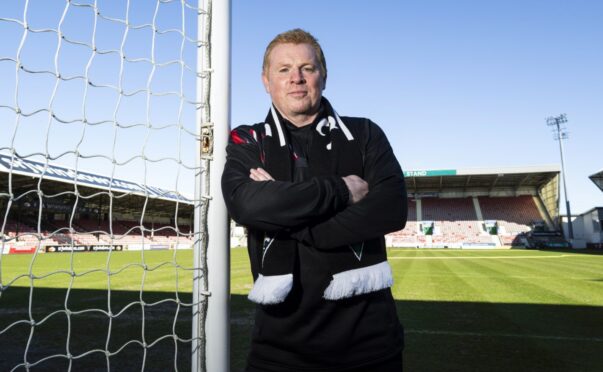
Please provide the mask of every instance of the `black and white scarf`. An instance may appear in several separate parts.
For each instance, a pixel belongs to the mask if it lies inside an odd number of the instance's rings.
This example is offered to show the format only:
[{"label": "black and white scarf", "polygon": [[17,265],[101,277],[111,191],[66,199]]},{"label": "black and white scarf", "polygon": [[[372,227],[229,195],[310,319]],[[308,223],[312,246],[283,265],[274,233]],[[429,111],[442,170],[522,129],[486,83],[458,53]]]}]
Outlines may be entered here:
[{"label": "black and white scarf", "polygon": [[[384,289],[392,286],[393,280],[391,269],[387,261],[385,247],[381,237],[333,249],[319,251],[329,263],[332,277],[330,284],[324,289],[323,297],[328,300],[337,300]],[[355,139],[351,132],[324,97],[322,103],[321,117],[315,127],[316,132],[308,150],[308,157],[312,163],[309,170],[312,177],[339,175],[341,177],[353,174],[363,177],[363,165],[364,151],[359,140]],[[278,233],[274,235],[265,235],[259,256],[259,274],[248,297],[251,301],[265,305],[283,302],[293,287],[293,271],[297,255],[297,249],[316,249],[308,246],[298,247],[298,243],[284,234],[280,237]],[[272,106],[264,124],[264,139],[262,143],[262,160],[265,170],[277,180],[292,181],[292,171],[293,163],[289,139],[274,106]]]}]

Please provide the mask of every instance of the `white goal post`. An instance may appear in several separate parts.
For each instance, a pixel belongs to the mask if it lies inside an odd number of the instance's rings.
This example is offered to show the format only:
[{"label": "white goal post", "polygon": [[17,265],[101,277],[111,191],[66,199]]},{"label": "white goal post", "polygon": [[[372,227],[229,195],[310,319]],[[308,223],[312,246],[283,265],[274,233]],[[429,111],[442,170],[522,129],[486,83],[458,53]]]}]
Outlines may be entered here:
[{"label": "white goal post", "polygon": [[0,370],[79,370],[83,369],[228,371],[230,367],[230,252],[228,215],[222,199],[220,181],[230,127],[230,0],[12,0],[0,3],[0,169]]},{"label": "white goal post", "polygon": [[[200,175],[197,179],[198,195],[206,196],[210,204],[208,209],[196,209],[196,223],[202,233],[207,228],[207,243],[201,238],[202,246],[195,250],[195,261],[198,267],[206,267],[205,284],[200,286],[200,281],[195,281],[194,297],[200,298],[204,295],[199,288],[209,291],[208,302],[194,301],[199,304],[207,304],[205,319],[201,316],[197,317],[202,311],[194,311],[193,325],[200,328],[193,328],[193,340],[212,340],[205,343],[205,364],[203,354],[195,352],[204,348],[193,344],[193,370],[200,370],[199,366],[206,366],[206,371],[230,371],[230,236],[228,215],[222,199],[220,177],[226,161],[225,151],[230,129],[230,26],[231,20],[230,1],[216,1],[206,0],[208,12],[211,16],[209,31],[200,30],[199,36],[208,35],[210,39],[209,49],[205,48],[199,62],[199,71],[210,71],[209,87],[197,87],[198,94],[210,99],[199,114],[197,122],[202,123],[200,147],[202,156],[197,159],[208,162],[200,169],[209,169],[208,173]],[[204,337],[194,337],[202,332],[205,326]],[[204,135],[210,135],[206,143]],[[200,254],[206,252],[206,259]]]}]

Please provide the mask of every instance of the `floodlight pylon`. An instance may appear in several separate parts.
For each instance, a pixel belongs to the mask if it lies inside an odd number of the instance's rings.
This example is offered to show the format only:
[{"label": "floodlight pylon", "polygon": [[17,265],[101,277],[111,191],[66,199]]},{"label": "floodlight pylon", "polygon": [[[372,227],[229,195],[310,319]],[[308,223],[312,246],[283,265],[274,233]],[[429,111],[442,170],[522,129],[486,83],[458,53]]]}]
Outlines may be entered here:
[{"label": "floodlight pylon", "polygon": [[567,118],[565,113],[555,117],[548,117],[546,120],[547,125],[552,128],[554,139],[558,140],[560,152],[563,184],[566,207],[566,212],[568,224],[568,236],[571,241],[573,238],[573,229],[571,217],[570,203],[568,195],[568,191],[566,181],[565,161],[563,147],[563,140],[568,138],[567,128],[563,124],[567,123]]}]

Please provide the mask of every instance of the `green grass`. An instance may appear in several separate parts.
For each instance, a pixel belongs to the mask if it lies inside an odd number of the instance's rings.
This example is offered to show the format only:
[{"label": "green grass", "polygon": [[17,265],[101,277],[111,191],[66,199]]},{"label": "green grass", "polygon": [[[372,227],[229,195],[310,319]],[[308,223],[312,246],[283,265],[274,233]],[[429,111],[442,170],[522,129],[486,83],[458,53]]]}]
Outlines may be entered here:
[{"label": "green grass", "polygon": [[[593,252],[506,250],[391,249],[388,253],[395,277],[393,291],[400,319],[405,327],[406,348],[404,354],[405,371],[603,371],[603,266],[603,252]],[[232,251],[233,335],[233,370],[241,370],[244,364],[245,346],[252,323],[252,307],[246,304],[244,298],[250,287],[251,280],[248,273],[247,256],[244,249],[236,249]]]},{"label": "green grass", "polygon": [[[67,370],[70,362],[59,354],[65,355],[67,343],[71,354],[79,357],[72,361],[72,370],[106,370],[106,359],[103,351],[107,342],[111,352],[121,351],[110,358],[111,370],[141,370],[143,359],[148,370],[172,370],[176,364],[179,370],[190,370],[190,342],[173,341],[173,332],[184,340],[191,339],[192,250],[178,251],[151,251],[141,252],[111,252],[101,252],[40,254],[36,256],[30,255],[6,255],[2,257],[1,270],[3,290],[0,299],[0,371],[8,370],[23,362],[26,348],[28,362],[33,363],[49,356],[55,356],[38,365],[38,370]],[[109,322],[109,317],[99,310],[118,315]],[[144,348],[131,340],[142,342],[143,336],[148,348]],[[30,317],[37,323],[33,329],[29,324]],[[68,318],[64,307],[73,312]],[[109,283],[107,271],[112,273]]]},{"label": "green grass", "polygon": [[[603,254],[598,252],[503,250],[393,249],[388,252],[395,277],[394,294],[399,316],[406,329],[405,371],[603,371]],[[105,272],[108,253],[57,253],[36,256],[32,269],[34,286],[31,313],[37,323],[27,360],[34,361],[46,355],[65,352],[67,323],[65,314],[48,315],[64,308],[66,297],[70,309],[77,311],[93,307],[108,310],[108,284]],[[111,308],[114,314],[122,310],[122,315],[114,319],[110,341],[110,351],[142,335],[141,305],[127,307],[141,298],[150,305],[167,298],[190,302],[192,251],[148,251],[144,253],[145,275],[141,252],[115,252],[111,254],[110,271],[117,273],[111,277]],[[245,298],[252,284],[246,249],[232,249],[231,254],[231,331],[232,339],[231,362],[233,372],[244,368],[255,307]],[[181,338],[190,338],[190,307],[177,309],[173,301],[146,308],[144,330],[147,343],[160,340],[148,350],[146,367],[150,370],[173,370],[174,340],[159,339],[174,327]],[[92,348],[104,349],[109,327],[106,316],[99,314],[72,316],[71,351],[75,356]],[[0,332],[13,322],[29,318],[30,277],[20,277],[0,296]],[[23,353],[31,327],[26,324],[19,324],[0,334],[0,371],[23,361]],[[9,255],[1,257],[2,285],[6,285],[21,274],[28,273],[32,255]],[[140,369],[143,349],[130,343],[121,353],[111,358],[111,367],[118,369]],[[105,357],[98,352],[74,361],[73,369],[105,369]],[[190,344],[179,342],[177,365],[180,370],[190,369]],[[53,359],[40,365],[41,370],[66,367],[66,360]],[[72,266],[76,274],[73,278],[69,273]]]},{"label": "green grass", "polygon": [[182,277],[179,283],[181,291],[191,292],[192,286],[190,269],[192,265],[192,250],[182,250],[180,251],[160,251],[100,252],[39,254],[34,259],[33,255],[5,255],[2,259],[2,282],[5,286],[10,282],[17,279],[12,285],[19,286],[29,286],[29,272],[39,279],[35,279],[35,286],[42,288],[67,288],[71,280],[71,271],[76,274],[73,280],[73,288],[82,289],[108,289],[107,270],[113,273],[111,281],[111,289],[127,291],[139,291],[143,280],[144,264],[147,268],[146,277],[144,281],[145,291],[175,291],[175,277],[177,273]]}]

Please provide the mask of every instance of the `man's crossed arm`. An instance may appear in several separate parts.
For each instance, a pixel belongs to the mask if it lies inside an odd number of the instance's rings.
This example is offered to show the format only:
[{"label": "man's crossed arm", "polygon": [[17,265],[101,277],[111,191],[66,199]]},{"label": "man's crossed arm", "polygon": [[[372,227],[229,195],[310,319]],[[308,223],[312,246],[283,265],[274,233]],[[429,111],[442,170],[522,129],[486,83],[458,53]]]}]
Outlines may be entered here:
[{"label": "man's crossed arm", "polygon": [[406,220],[406,194],[402,172],[385,137],[379,128],[373,124],[367,140],[365,163],[365,180],[355,175],[320,177],[301,182],[277,181],[261,167],[259,149],[253,141],[246,143],[230,143],[227,150],[228,156],[222,180],[222,185],[226,204],[234,220],[245,226],[270,232],[284,231],[294,238],[316,247],[326,249],[374,238],[403,227]]},{"label": "man's crossed arm", "polygon": [[[349,204],[353,204],[359,201],[364,198],[367,194],[369,190],[368,183],[361,178],[355,175],[350,175],[341,178],[345,183],[349,193]],[[275,179],[266,171],[262,168],[251,168],[249,177],[254,181],[275,181]]]}]

